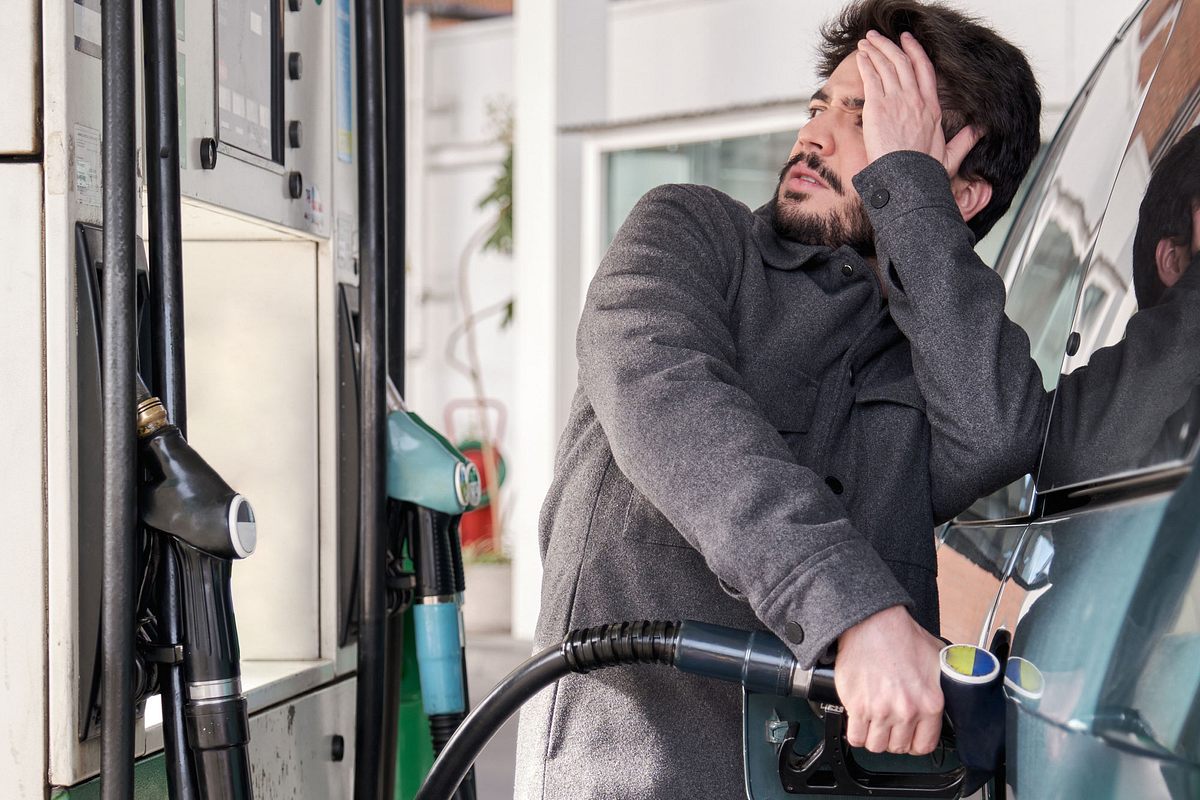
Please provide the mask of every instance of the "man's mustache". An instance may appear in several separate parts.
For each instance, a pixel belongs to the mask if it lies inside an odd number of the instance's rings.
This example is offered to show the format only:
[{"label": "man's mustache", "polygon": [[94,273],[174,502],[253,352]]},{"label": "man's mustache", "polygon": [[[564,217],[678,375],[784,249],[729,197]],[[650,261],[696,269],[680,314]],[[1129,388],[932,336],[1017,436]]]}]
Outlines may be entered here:
[{"label": "man's mustache", "polygon": [[845,195],[842,183],[836,175],[829,169],[818,155],[812,152],[806,153],[801,152],[790,158],[781,170],[779,176],[779,181],[781,185],[788,173],[797,163],[804,162],[805,166],[819,176],[839,195]]}]

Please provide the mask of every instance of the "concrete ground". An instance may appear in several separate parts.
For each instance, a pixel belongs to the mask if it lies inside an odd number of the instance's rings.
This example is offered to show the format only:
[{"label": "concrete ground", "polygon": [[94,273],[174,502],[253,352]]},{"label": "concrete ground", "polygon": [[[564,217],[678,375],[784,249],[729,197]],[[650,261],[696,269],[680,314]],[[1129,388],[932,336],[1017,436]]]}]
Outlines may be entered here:
[{"label": "concrete ground", "polygon": [[[514,639],[506,635],[467,633],[467,657],[468,679],[472,700],[476,703],[486,696],[497,683],[532,653],[532,644],[527,641]],[[516,717],[514,716],[501,729],[485,748],[476,763],[477,800],[512,800],[514,784],[516,741]]]}]

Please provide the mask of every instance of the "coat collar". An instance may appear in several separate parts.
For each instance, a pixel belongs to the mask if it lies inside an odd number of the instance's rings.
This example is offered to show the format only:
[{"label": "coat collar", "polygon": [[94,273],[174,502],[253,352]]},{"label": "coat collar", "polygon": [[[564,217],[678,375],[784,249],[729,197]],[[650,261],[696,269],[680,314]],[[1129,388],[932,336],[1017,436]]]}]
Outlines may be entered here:
[{"label": "coat collar", "polygon": [[753,212],[754,221],[752,234],[765,264],[780,270],[793,270],[813,263],[824,260],[833,252],[826,246],[806,244],[782,237],[776,233],[772,221],[775,210],[775,200],[773,199]]}]

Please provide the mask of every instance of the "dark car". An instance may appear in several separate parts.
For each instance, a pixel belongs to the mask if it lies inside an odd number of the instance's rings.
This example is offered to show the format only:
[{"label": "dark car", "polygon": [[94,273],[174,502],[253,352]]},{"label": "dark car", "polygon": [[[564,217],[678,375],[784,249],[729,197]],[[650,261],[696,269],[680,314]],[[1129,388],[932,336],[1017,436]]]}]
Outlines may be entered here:
[{"label": "dark car", "polygon": [[[1124,26],[1071,107],[1039,165],[996,263],[1009,289],[1007,311],[1026,330],[1053,401],[1039,465],[1033,473],[977,504],[938,531],[942,632],[947,639],[990,648],[1005,666],[1006,769],[983,793],[994,798],[1200,798],[1200,474],[1194,471],[1200,422],[1200,89],[1200,0],[1148,0]],[[766,701],[747,707],[748,785],[756,800],[788,796],[779,784],[775,752],[790,709]]]}]

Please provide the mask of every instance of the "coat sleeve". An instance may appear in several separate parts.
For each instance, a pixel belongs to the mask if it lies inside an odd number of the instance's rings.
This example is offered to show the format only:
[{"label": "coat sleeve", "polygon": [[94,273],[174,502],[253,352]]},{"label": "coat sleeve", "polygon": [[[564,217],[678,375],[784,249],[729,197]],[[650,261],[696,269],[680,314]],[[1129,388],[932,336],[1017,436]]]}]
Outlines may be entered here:
[{"label": "coat sleeve", "polygon": [[914,374],[924,399],[931,432],[930,478],[935,518],[944,520],[1034,468],[1041,446],[1049,403],[1026,333],[1004,314],[1005,292],[1002,278],[974,253],[974,236],[957,209],[944,166],[930,156],[905,150],[877,159],[853,179],[875,230],[880,275],[887,288],[891,316],[911,344]]},{"label": "coat sleeve", "polygon": [[1139,311],[1129,319],[1122,341],[1094,352],[1086,365],[1059,379],[1039,482],[1060,486],[1102,477],[1153,463],[1184,457],[1191,440],[1187,435],[1161,442],[1168,419],[1187,405],[1200,383],[1200,258],[1195,258],[1179,282],[1165,293],[1161,304]]},{"label": "coat sleeve", "polygon": [[590,287],[577,335],[580,380],[622,472],[704,558],[714,575],[744,594],[760,620],[790,646],[802,663],[810,664],[846,629],[886,607],[913,604],[874,549],[847,520],[843,508],[817,475],[796,463],[784,441],[743,386],[735,367],[737,356],[730,315],[741,259],[738,233],[714,196],[696,187],[665,186],[642,198],[618,233]]}]

